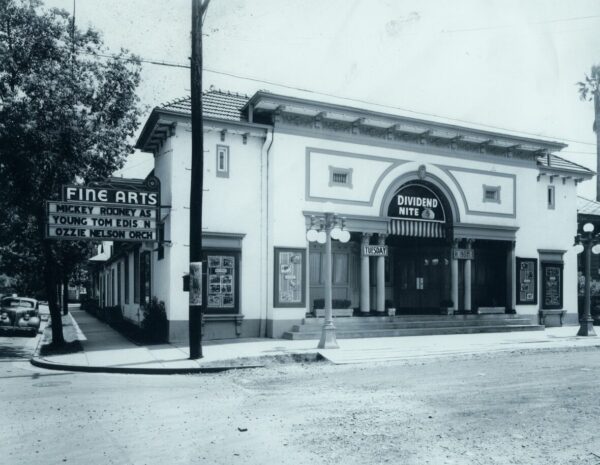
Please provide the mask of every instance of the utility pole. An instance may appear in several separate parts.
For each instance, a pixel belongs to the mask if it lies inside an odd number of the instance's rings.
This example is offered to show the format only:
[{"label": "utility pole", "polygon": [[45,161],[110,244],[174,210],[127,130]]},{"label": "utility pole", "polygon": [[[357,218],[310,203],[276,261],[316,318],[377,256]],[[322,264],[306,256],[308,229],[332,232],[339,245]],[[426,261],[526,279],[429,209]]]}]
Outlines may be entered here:
[{"label": "utility pole", "polygon": [[596,134],[596,163],[597,167],[596,184],[596,201],[600,201],[600,90],[597,84],[593,95],[595,115],[594,125],[593,128]]},{"label": "utility pole", "polygon": [[202,82],[202,17],[208,6],[209,0],[192,0],[192,38],[191,71],[191,104],[192,138],[191,170],[189,248],[190,252],[189,257],[190,267],[189,280],[189,341],[190,359],[197,359],[202,358],[201,326],[204,303],[202,297],[202,285],[204,270],[202,259],[202,208],[203,186],[203,159],[204,155],[203,142]]}]

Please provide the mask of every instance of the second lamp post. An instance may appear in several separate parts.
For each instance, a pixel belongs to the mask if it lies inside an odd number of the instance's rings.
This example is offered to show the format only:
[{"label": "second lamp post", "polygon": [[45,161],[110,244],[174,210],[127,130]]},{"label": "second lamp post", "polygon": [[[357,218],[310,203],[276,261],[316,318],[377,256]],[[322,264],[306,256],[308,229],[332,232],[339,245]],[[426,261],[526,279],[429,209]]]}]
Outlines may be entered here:
[{"label": "second lamp post", "polygon": [[309,242],[317,242],[321,244],[325,244],[324,291],[324,320],[321,337],[317,348],[338,348],[335,329],[333,322],[332,299],[332,251],[331,240],[336,239],[343,243],[348,242],[350,238],[350,233],[345,229],[344,218],[339,217],[333,213],[326,213],[321,218],[311,217],[311,223],[310,228],[307,232],[307,238]]},{"label": "second lamp post", "polygon": [[584,252],[585,266],[585,278],[583,314],[580,319],[580,328],[576,336],[596,336],[593,326],[593,319],[591,316],[591,258],[592,252],[596,255],[599,251],[600,238],[593,234],[594,226],[591,222],[583,225],[583,234],[575,236],[575,242],[578,249],[578,253]]}]

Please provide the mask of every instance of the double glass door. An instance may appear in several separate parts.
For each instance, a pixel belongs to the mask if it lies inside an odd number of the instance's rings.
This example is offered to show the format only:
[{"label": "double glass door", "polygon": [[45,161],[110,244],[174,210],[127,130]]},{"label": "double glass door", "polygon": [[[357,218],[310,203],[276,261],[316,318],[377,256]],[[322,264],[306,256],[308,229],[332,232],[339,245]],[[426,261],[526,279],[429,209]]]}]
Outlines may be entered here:
[{"label": "double glass door", "polygon": [[403,244],[394,248],[393,258],[395,271],[393,284],[394,302],[398,313],[437,313],[446,301],[451,297],[450,246],[442,242],[424,239],[408,241],[404,238]]}]

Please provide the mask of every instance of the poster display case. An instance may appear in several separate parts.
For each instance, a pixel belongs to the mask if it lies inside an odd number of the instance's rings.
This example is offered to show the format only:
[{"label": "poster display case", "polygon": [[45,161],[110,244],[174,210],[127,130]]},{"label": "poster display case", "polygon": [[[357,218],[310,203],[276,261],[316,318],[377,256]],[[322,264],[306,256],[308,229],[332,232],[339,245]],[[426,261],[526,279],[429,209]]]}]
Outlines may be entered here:
[{"label": "poster display case", "polygon": [[274,307],[301,307],[305,306],[306,293],[305,289],[306,261],[306,249],[279,248],[275,248],[275,265],[274,270],[275,274],[274,299]]},{"label": "poster display case", "polygon": [[542,284],[542,309],[561,309],[563,306],[563,263],[553,262],[541,262]]},{"label": "poster display case", "polygon": [[521,258],[517,257],[516,260],[517,298],[517,305],[537,305],[537,293],[538,295],[537,284],[538,278],[537,276],[538,262],[536,258]]}]

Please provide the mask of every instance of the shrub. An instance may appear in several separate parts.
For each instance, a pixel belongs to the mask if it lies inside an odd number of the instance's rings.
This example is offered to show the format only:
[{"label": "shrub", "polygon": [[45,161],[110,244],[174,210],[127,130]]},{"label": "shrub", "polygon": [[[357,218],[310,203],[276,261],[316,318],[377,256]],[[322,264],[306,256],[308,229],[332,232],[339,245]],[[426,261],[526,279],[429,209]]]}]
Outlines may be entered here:
[{"label": "shrub", "polygon": [[[345,309],[350,308],[351,304],[350,300],[344,299],[332,299],[332,308],[337,309]],[[319,309],[323,309],[324,307],[324,299],[315,299],[313,303],[314,310]]]},{"label": "shrub", "polygon": [[168,320],[167,319],[165,305],[163,301],[159,301],[156,297],[152,297],[151,301],[147,304],[143,305],[143,319],[141,324],[144,337],[150,341],[157,342],[166,342],[167,340]]}]

